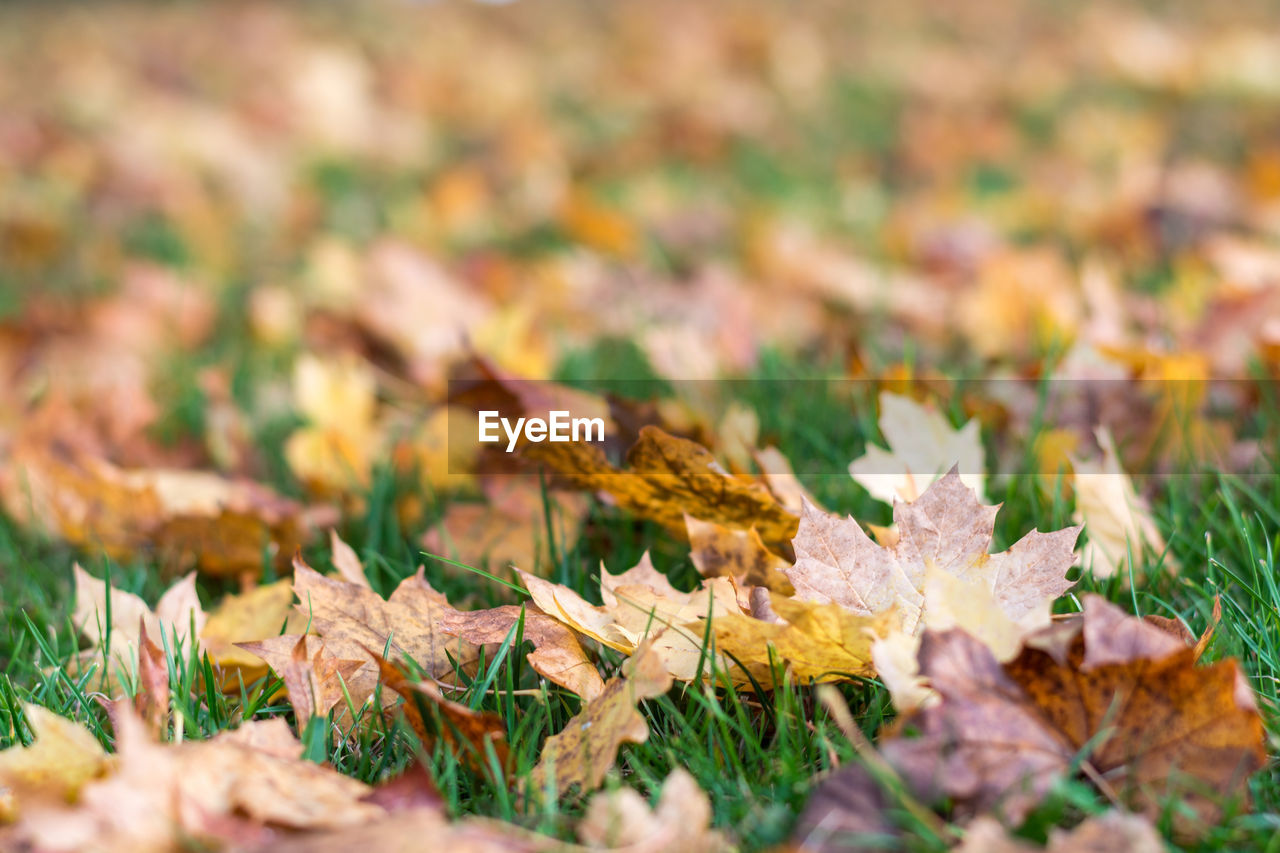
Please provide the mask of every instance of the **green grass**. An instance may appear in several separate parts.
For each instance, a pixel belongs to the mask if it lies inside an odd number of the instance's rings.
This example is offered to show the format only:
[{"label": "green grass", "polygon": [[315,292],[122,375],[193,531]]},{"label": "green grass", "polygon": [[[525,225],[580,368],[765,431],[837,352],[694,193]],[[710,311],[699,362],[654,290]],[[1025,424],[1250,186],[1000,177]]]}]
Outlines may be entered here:
[{"label": "green grass", "polygon": [[[607,785],[630,785],[653,794],[672,767],[688,768],[713,800],[715,825],[730,831],[750,850],[784,841],[818,778],[837,764],[855,760],[856,751],[807,686],[783,684],[775,689],[742,692],[689,683],[641,707],[652,731],[647,743],[625,747]],[[1274,477],[1242,479],[1207,474],[1166,478],[1156,491],[1155,513],[1181,571],[1176,577],[1160,569],[1156,554],[1139,561],[1139,584],[1082,578],[1072,594],[1094,590],[1136,612],[1179,616],[1197,633],[1206,625],[1215,596],[1222,595],[1223,618],[1206,658],[1239,657],[1258,696],[1273,744],[1280,730],[1276,712],[1280,674],[1280,592],[1275,555],[1280,543],[1280,482]],[[121,565],[91,552],[79,553],[0,520],[0,594],[6,619],[0,633],[0,747],[27,740],[20,704],[34,701],[87,724],[107,746],[112,741],[104,710],[92,697],[93,671],[72,678],[61,664],[78,648],[69,620],[71,562],[78,557],[91,571],[153,602],[168,582],[143,558]],[[441,744],[425,754],[405,723],[372,708],[332,736],[333,718],[300,724],[309,755],[371,784],[398,773],[417,757],[435,773],[454,813],[491,815],[568,838],[581,801],[523,802],[492,775],[471,770]],[[773,381],[741,387],[760,413],[763,433],[790,455],[806,482],[831,508],[886,522],[888,513],[839,470],[874,435],[869,417],[840,395],[824,393],[821,382]],[[517,636],[464,683],[457,701],[503,716],[518,776],[536,764],[543,742],[580,709],[577,698],[540,682],[527,664]],[[598,565],[619,572],[648,548],[676,583],[688,587],[696,577],[686,550],[655,527],[604,507],[595,507],[580,542],[557,541],[549,576],[598,601]],[[212,691],[209,663],[184,649],[168,649],[176,738],[204,738],[247,720],[283,716],[297,726],[273,676],[229,694]],[[409,484],[384,473],[374,480],[363,517],[348,519],[342,532],[364,558],[375,588],[385,594],[423,559],[414,543],[418,531],[402,531],[391,508]],[[994,497],[1005,501],[996,536],[1005,545],[1032,528],[1051,529],[1070,523],[1071,505],[1042,478],[1011,477]],[[1280,782],[1273,762],[1251,783],[1256,812],[1227,818],[1197,849],[1273,849],[1280,822]],[[504,585],[438,560],[426,560],[429,579],[457,603],[480,608],[513,599]],[[1026,834],[1042,838],[1050,827],[1102,809],[1107,805],[1087,784],[1068,781],[1027,821]],[[872,738],[892,716],[886,691],[873,681],[845,685],[840,690],[865,734]],[[807,374],[797,363],[769,357],[759,373],[763,380],[795,379]],[[932,849],[925,830],[904,810],[894,810],[921,849]],[[305,555],[316,567],[328,566],[327,548],[315,543]],[[604,649],[599,657],[606,676],[616,671],[621,656]],[[202,580],[202,599],[210,605],[226,588]],[[767,388],[768,399],[750,399],[751,387]],[[794,399],[778,398],[778,388],[790,388]],[[1061,608],[1076,607],[1070,594]]]}]

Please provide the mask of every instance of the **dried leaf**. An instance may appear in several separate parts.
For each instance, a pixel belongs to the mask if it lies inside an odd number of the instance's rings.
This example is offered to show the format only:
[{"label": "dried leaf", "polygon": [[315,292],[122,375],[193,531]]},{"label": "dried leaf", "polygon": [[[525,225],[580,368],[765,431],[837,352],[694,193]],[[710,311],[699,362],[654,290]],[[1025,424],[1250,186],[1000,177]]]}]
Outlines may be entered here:
[{"label": "dried leaf", "polygon": [[145,620],[141,620],[139,631],[138,690],[134,698],[134,707],[139,716],[147,725],[152,734],[158,737],[164,733],[167,727],[170,697],[169,673],[164,650],[149,638],[146,629]]},{"label": "dried leaf", "polygon": [[[242,643],[238,646],[262,659],[282,678],[301,733],[312,716],[324,716],[350,694],[354,704],[357,696],[370,696],[376,683],[363,683],[358,675],[369,661],[359,648],[344,648],[342,657],[335,653],[323,639],[313,635],[284,635],[252,643]],[[340,717],[347,713],[344,707]]]},{"label": "dried leaf", "polygon": [[370,788],[329,768],[301,759],[302,747],[281,719],[246,723],[242,728],[205,741],[166,745],[153,742],[127,703],[113,707],[118,756],[109,773],[82,786],[77,805],[34,810],[15,826],[16,838],[42,851],[119,850],[172,850],[189,840],[243,847],[272,836],[276,828],[294,830],[343,827],[366,823],[386,814],[382,807],[363,801]]},{"label": "dried leaf", "polygon": [[440,625],[443,633],[459,637],[475,646],[498,644],[504,641],[524,613],[523,638],[534,645],[534,650],[526,656],[534,670],[552,682],[568,689],[585,700],[594,699],[603,689],[604,684],[595,666],[587,657],[575,634],[563,624],[532,605],[523,608],[511,605],[489,609],[467,612],[452,611],[444,616]]},{"label": "dried leaf", "polygon": [[[632,655],[647,637],[660,653],[673,677],[687,682],[696,678],[706,655],[703,646],[707,618],[712,614],[741,613],[737,592],[728,578],[714,578],[690,593],[679,592],[651,565],[647,552],[635,567],[617,576],[601,569],[603,606],[593,606],[567,587],[519,571],[522,581],[540,610],[577,631],[619,651]],[[728,672],[735,668],[721,656],[716,662],[720,670]]]},{"label": "dried leaf", "polygon": [[[1158,555],[1165,555],[1166,546],[1145,502],[1135,491],[1132,482],[1121,467],[1113,440],[1108,430],[1099,428],[1096,435],[1103,454],[1100,460],[1073,460],[1073,486],[1076,498],[1075,522],[1084,525],[1088,540],[1083,551],[1083,563],[1095,576],[1105,578],[1121,573],[1126,575],[1130,549],[1136,558],[1141,558],[1146,548]],[[1166,554],[1163,565],[1172,570],[1178,568]]]},{"label": "dried leaf", "polygon": [[[936,631],[961,628],[974,638],[984,643],[1001,663],[1011,660],[1020,652],[1025,636],[1050,624],[1047,608],[1033,609],[1016,622],[1006,614],[982,578],[963,579],[936,568],[928,568],[925,575],[924,596],[926,604],[922,617],[923,628]],[[886,636],[877,638],[871,650],[877,673],[890,692],[895,708],[900,712],[906,712],[933,700],[935,696],[918,670],[919,635],[893,625]]]},{"label": "dried leaf", "polygon": [[546,740],[540,760],[529,777],[528,788],[531,792],[551,791],[557,796],[564,794],[576,785],[582,795],[598,787],[615,763],[620,746],[625,743],[641,743],[648,738],[648,726],[637,707],[641,700],[662,695],[673,685],[668,666],[657,649],[645,643],[623,666],[621,677],[610,679],[599,696],[587,703],[581,712],[568,721],[562,731]]},{"label": "dried leaf", "polygon": [[[11,789],[15,806],[20,809],[24,801],[44,799],[65,802],[72,801],[84,785],[108,771],[109,759],[96,738],[84,726],[70,721],[41,706],[23,704],[23,716],[34,737],[30,746],[14,745],[0,752],[0,789]],[[0,823],[6,822],[17,815],[0,799]]]},{"label": "dried leaf", "polygon": [[[429,681],[410,681],[398,667],[375,653],[370,652],[378,667],[382,682],[405,699],[405,714],[427,750],[440,738],[465,763],[478,773],[491,768],[491,754],[502,774],[509,774],[513,768],[506,738],[506,725],[498,715],[475,710],[446,698],[437,685]],[[432,713],[425,717],[416,702],[422,696]]]},{"label": "dried leaf", "polygon": [[1005,552],[989,554],[998,506],[981,505],[954,468],[915,501],[895,504],[894,515],[900,538],[891,548],[876,545],[852,518],[843,519],[806,507],[794,545],[798,561],[785,572],[802,600],[837,603],[854,613],[869,615],[899,608],[904,632],[918,633],[926,607],[925,582],[929,569],[937,569],[967,583],[983,583],[1007,617],[1016,621],[1048,612],[1049,604],[1073,584],[1064,577],[1074,560],[1072,549],[1080,528],[1069,528],[1046,534],[1033,530]]},{"label": "dried leaf", "polygon": [[702,521],[686,514],[685,522],[691,547],[691,560],[704,578],[731,577],[741,587],[761,586],[786,595],[793,595],[794,589],[781,569],[788,565],[785,560],[767,549],[754,528],[746,531],[732,529],[710,522]]},{"label": "dried leaf", "polygon": [[587,502],[581,495],[558,492],[547,494],[545,503],[542,487],[535,477],[505,477],[484,482],[488,504],[454,502],[450,504],[437,524],[423,536],[423,546],[430,553],[448,555],[468,565],[495,569],[515,565],[535,570],[551,565],[551,552],[544,509],[549,505],[551,510],[551,527],[565,548],[575,542],[588,509]]},{"label": "dried leaf", "polygon": [[281,555],[302,543],[306,525],[302,506],[248,480],[230,480],[206,471],[167,469],[124,469],[87,450],[42,434],[24,435],[14,445],[10,462],[17,474],[0,479],[0,496],[7,510],[22,522],[47,528],[73,544],[101,548],[112,557],[123,558],[153,548],[166,563],[187,567],[194,565],[207,574],[230,576],[260,571],[265,548]]},{"label": "dried leaf", "polygon": [[[409,657],[435,678],[453,677],[455,663],[464,669],[474,666],[479,655],[476,647],[458,638],[444,634],[440,627],[441,619],[451,610],[438,593],[422,591],[425,581],[409,578],[386,600],[363,586],[319,575],[298,556],[294,560],[294,590],[298,600],[296,608],[337,656],[347,657],[354,646],[381,651],[389,647],[393,661]],[[352,701],[360,708],[371,694],[352,693]],[[372,683],[357,672],[348,686]],[[375,664],[370,659],[362,672],[377,675]]]},{"label": "dried leaf", "polygon": [[163,633],[174,649],[187,642],[193,626],[198,635],[207,620],[197,598],[194,571],[178,581],[163,594],[154,612],[137,596],[112,587],[88,574],[78,563],[73,568],[76,595],[72,621],[89,640],[90,648],[81,653],[72,664],[78,671],[106,657],[109,664],[107,671],[101,674],[113,692],[119,687],[118,676],[124,674],[127,681],[137,672],[142,631],[157,638]]},{"label": "dried leaf", "polygon": [[657,806],[652,809],[637,791],[626,787],[593,796],[577,829],[578,838],[589,848],[623,850],[633,853],[710,853],[732,849],[727,839],[720,833],[710,829],[712,814],[710,801],[691,774],[680,768],[675,768],[664,782]]},{"label": "dried leaf", "polygon": [[774,660],[770,654],[771,646],[777,660],[785,662],[799,682],[845,680],[852,676],[866,676],[872,673],[872,643],[896,622],[896,614],[890,611],[870,617],[854,614],[834,603],[817,603],[791,599],[776,595],[772,597],[772,611],[784,621],[775,623],[739,614],[728,614],[712,619],[717,651],[728,656],[751,672],[764,687],[772,685],[771,669]]},{"label": "dried leaf", "polygon": [[899,501],[915,501],[933,483],[951,468],[958,468],[963,483],[980,495],[985,493],[985,463],[978,422],[972,419],[958,430],[952,428],[944,415],[905,396],[886,391],[881,393],[879,428],[889,446],[888,451],[874,445],[868,445],[865,454],[849,466],[850,475],[877,499],[893,505]]},{"label": "dried leaf", "polygon": [[975,819],[966,830],[963,843],[955,848],[956,853],[1034,853],[1043,849],[1049,853],[1163,853],[1166,847],[1159,834],[1149,821],[1141,816],[1113,810],[1087,819],[1070,831],[1057,828],[1051,830],[1048,846],[1044,847],[1010,836],[997,820],[985,816]]},{"label": "dried leaf", "polygon": [[[1201,821],[1212,821],[1219,812],[1218,798],[1246,797],[1245,780],[1265,760],[1262,726],[1252,694],[1233,660],[1196,668],[1193,651],[1177,639],[1095,596],[1086,596],[1084,617],[1071,625],[1051,627],[1028,639],[1027,647],[1010,663],[1001,665],[986,646],[959,630],[926,634],[920,650],[920,668],[941,700],[911,716],[910,725],[922,734],[917,738],[890,738],[882,751],[918,792],[950,798],[963,814],[998,810],[1015,824],[1085,749],[1086,776],[1151,817],[1158,815],[1163,796],[1181,796]],[[1174,822],[1185,833],[1204,825],[1181,814]]]},{"label": "dried leaf", "polygon": [[330,530],[331,559],[341,578],[346,581],[367,588],[371,588],[360,559],[352,548],[338,536],[336,530]]},{"label": "dried leaf", "polygon": [[526,457],[548,463],[558,474],[581,488],[607,493],[619,507],[642,517],[657,521],[679,536],[685,533],[684,514],[745,531],[754,526],[767,546],[785,549],[796,530],[798,518],[758,483],[745,482],[726,473],[705,448],[693,442],[670,435],[655,426],[645,426],[640,433],[640,438],[627,454],[628,468],[625,472],[611,466],[598,446],[578,442],[534,444],[525,450]]},{"label": "dried leaf", "polygon": [[305,629],[306,619],[292,609],[293,591],[289,580],[283,580],[271,584],[255,587],[244,592],[226,596],[208,616],[201,634],[201,641],[211,660],[219,670],[223,689],[237,691],[242,682],[247,685],[266,674],[267,665],[260,657],[243,649],[239,643],[277,637],[281,632],[296,633]]},{"label": "dried leaf", "polygon": [[781,504],[793,513],[800,513],[805,502],[818,506],[818,502],[802,484],[793,471],[790,461],[775,447],[770,446],[752,453],[754,460],[761,471],[768,488]]}]

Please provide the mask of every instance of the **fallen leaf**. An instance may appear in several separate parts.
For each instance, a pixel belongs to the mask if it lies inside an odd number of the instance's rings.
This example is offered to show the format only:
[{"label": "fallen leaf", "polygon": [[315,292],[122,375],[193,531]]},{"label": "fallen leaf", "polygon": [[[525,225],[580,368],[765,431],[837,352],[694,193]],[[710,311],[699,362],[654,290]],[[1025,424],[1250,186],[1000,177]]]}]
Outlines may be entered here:
[{"label": "fallen leaf", "polygon": [[1148,820],[1141,816],[1113,810],[1100,815],[1090,817],[1069,831],[1056,827],[1050,830],[1049,843],[1044,847],[1010,836],[997,820],[984,816],[975,819],[966,829],[963,842],[955,848],[956,853],[1035,853],[1042,850],[1052,853],[1164,853],[1166,847],[1160,835]]},{"label": "fallen leaf", "polygon": [[637,707],[641,700],[664,695],[673,683],[666,663],[654,647],[645,643],[623,664],[621,677],[609,679],[600,695],[586,704],[580,713],[569,720],[561,731],[546,741],[539,761],[528,778],[528,790],[540,794],[546,792],[558,797],[578,785],[580,795],[598,788],[615,762],[619,748],[625,743],[642,743],[648,738],[648,726]]},{"label": "fallen leaf", "polygon": [[161,737],[166,730],[169,716],[170,688],[169,670],[164,650],[149,638],[143,619],[139,629],[138,682],[134,703],[135,710],[154,736]]},{"label": "fallen leaf", "polygon": [[[352,657],[338,657],[323,639],[314,635],[284,635],[250,643],[242,643],[238,646],[263,659],[283,680],[301,734],[313,716],[325,716],[348,695],[363,696],[372,692],[374,685],[360,683],[357,674],[367,664],[367,655],[361,654],[359,649],[346,648],[344,652]],[[345,707],[338,718],[346,717]]]},{"label": "fallen leaf", "polygon": [[730,577],[741,587],[761,586],[786,595],[792,595],[794,590],[790,582],[781,570],[788,565],[787,561],[768,550],[753,527],[747,531],[731,529],[715,523],[702,521],[686,514],[685,522],[691,549],[690,559],[703,578]]},{"label": "fallen leaf", "polygon": [[[492,769],[495,761],[497,774],[504,776],[512,772],[511,757],[506,738],[506,725],[497,714],[475,710],[446,698],[438,686],[430,681],[412,681],[397,667],[376,653],[370,652],[378,667],[381,681],[403,698],[406,717],[428,752],[438,739],[443,741],[453,753],[476,772]],[[418,703],[420,697],[429,710],[425,716]]]},{"label": "fallen leaf", "polygon": [[154,552],[168,565],[196,568],[208,574],[232,577],[261,570],[264,551],[281,554],[299,545],[306,533],[307,523],[302,506],[253,481],[228,479],[212,472],[180,469],[125,469],[79,446],[35,432],[41,421],[36,417],[14,444],[9,464],[12,468],[0,481],[0,495],[7,511],[24,524],[42,527],[76,545],[101,549],[114,558],[126,558],[141,552]]},{"label": "fallen leaf", "polygon": [[166,851],[180,848],[182,842],[197,839],[220,846],[250,846],[281,830],[332,828],[362,824],[386,814],[382,807],[363,801],[372,789],[327,767],[301,759],[302,747],[281,719],[251,722],[204,742],[154,743],[128,704],[118,703],[112,709],[118,755],[107,773],[84,784],[74,806],[47,806],[24,813],[14,830],[19,840],[43,851]]},{"label": "fallen leaf", "polygon": [[[422,545],[429,553],[446,555],[471,566],[499,569],[514,565],[544,571],[551,565],[551,537],[564,548],[573,547],[589,506],[582,496],[558,491],[545,494],[536,478],[512,476],[484,480],[482,484],[488,504],[452,502],[436,525],[423,536]],[[548,507],[551,511],[550,520],[544,513]]]},{"label": "fallen leaf", "polygon": [[1065,626],[1055,625],[1029,638],[1022,653],[1002,666],[987,647],[961,630],[925,634],[920,651],[920,669],[941,700],[912,714],[903,725],[921,733],[918,737],[890,737],[881,744],[885,757],[924,798],[948,797],[961,815],[997,811],[1015,825],[1083,753],[1085,777],[1153,819],[1159,815],[1164,796],[1180,796],[1194,815],[1175,814],[1175,828],[1188,835],[1217,818],[1221,799],[1245,798],[1247,777],[1265,761],[1262,726],[1252,694],[1233,659],[1197,668],[1194,650],[1172,636],[1126,613],[1097,596],[1086,596],[1084,616]]},{"label": "fallen leaf", "polygon": [[[354,646],[381,651],[389,648],[391,658],[398,661],[408,657],[434,678],[448,679],[453,677],[455,664],[464,670],[475,665],[479,654],[476,647],[458,638],[444,634],[440,627],[441,619],[450,609],[438,592],[423,590],[426,581],[409,577],[387,600],[363,586],[320,575],[296,555],[294,563],[294,591],[298,601],[296,608],[336,655],[346,658]],[[364,669],[354,674],[347,687],[376,684],[377,668],[372,660],[367,660]],[[360,690],[351,694],[357,709],[373,695]]]},{"label": "fallen leaf", "polygon": [[24,800],[39,799],[66,802],[72,801],[84,785],[108,771],[110,760],[95,736],[84,727],[37,705],[23,704],[22,715],[34,739],[28,747],[19,743],[0,752],[0,790],[7,789],[14,792],[12,808],[0,798],[0,824],[16,818]]},{"label": "fallen leaf", "polygon": [[872,673],[872,643],[896,622],[896,612],[887,611],[872,617],[855,614],[834,603],[816,603],[773,595],[772,612],[783,621],[775,623],[739,614],[718,615],[712,620],[717,651],[746,668],[764,687],[772,686],[773,660],[784,661],[799,682],[845,680],[852,676],[866,676]]},{"label": "fallen leaf", "polygon": [[1103,453],[1100,460],[1072,460],[1073,471],[1072,482],[1076,500],[1075,522],[1084,526],[1088,538],[1083,553],[1083,563],[1096,577],[1107,578],[1120,573],[1127,574],[1130,549],[1139,560],[1147,549],[1163,558],[1162,566],[1172,571],[1178,567],[1166,553],[1165,541],[1157,528],[1146,503],[1135,491],[1132,482],[1121,467],[1113,439],[1107,430],[1099,428],[1095,434]]},{"label": "fallen leaf", "polygon": [[[621,652],[632,655],[647,638],[660,654],[672,676],[681,681],[695,680],[706,656],[703,645],[707,619],[714,614],[742,613],[737,592],[729,578],[717,578],[705,581],[693,592],[683,593],[673,588],[665,577],[654,569],[646,553],[635,567],[617,576],[601,568],[602,606],[593,606],[571,589],[524,572],[518,572],[521,580],[540,610],[578,632]],[[721,671],[730,672],[734,667],[722,656],[716,663]]]},{"label": "fallen leaf", "polygon": [[468,612],[454,611],[443,616],[440,626],[443,633],[458,637],[475,646],[501,644],[523,615],[523,639],[534,644],[534,650],[527,655],[527,660],[536,672],[588,701],[599,695],[605,686],[595,666],[587,657],[575,634],[561,622],[549,616],[533,605],[522,607],[509,605],[488,609]]},{"label": "fallen leaf", "polygon": [[198,637],[207,619],[197,597],[194,571],[173,584],[161,597],[154,612],[136,595],[108,586],[106,582],[89,575],[79,564],[74,564],[75,595],[72,622],[89,641],[90,646],[72,661],[78,671],[105,659],[108,665],[102,676],[115,689],[122,679],[127,682],[138,672],[139,650],[143,632],[158,639],[163,634],[173,649],[187,644],[193,627]]},{"label": "fallen leaf", "polygon": [[805,501],[817,507],[818,502],[803,485],[795,474],[789,461],[778,448],[770,446],[753,452],[752,457],[761,471],[765,482],[769,490],[785,508],[794,513],[801,513]]},{"label": "fallen leaf", "polygon": [[605,492],[620,508],[658,522],[682,537],[685,533],[685,515],[746,531],[754,526],[767,546],[786,550],[797,529],[798,518],[758,483],[740,480],[723,471],[710,452],[694,442],[670,435],[655,426],[644,426],[639,439],[627,454],[628,470],[622,471],[611,466],[598,446],[580,442],[547,443],[528,446],[525,456],[546,463],[559,475],[583,489]]},{"label": "fallen leaf", "polygon": [[854,613],[870,615],[898,608],[903,632],[918,633],[927,604],[925,581],[930,568],[949,574],[963,582],[984,584],[1006,616],[1018,622],[1039,613],[1047,617],[1050,603],[1073,584],[1064,577],[1074,561],[1073,546],[1079,532],[1078,526],[1049,533],[1030,532],[1005,552],[988,554],[994,531],[994,520],[999,507],[981,505],[954,468],[915,501],[893,506],[900,539],[892,547],[877,546],[852,518],[842,519],[806,506],[794,544],[797,562],[785,572],[802,600],[837,603]]},{"label": "fallen leaf", "polygon": [[578,838],[587,846],[594,849],[626,850],[630,853],[708,853],[733,849],[723,834],[710,829],[712,810],[708,797],[691,774],[678,766],[666,777],[657,804],[653,809],[635,789],[626,787],[593,796],[577,829]]},{"label": "fallen leaf", "polygon": [[355,358],[327,359],[305,354],[295,364],[293,387],[296,407],[309,421],[289,436],[284,447],[284,456],[295,476],[318,494],[341,494],[367,486],[372,464],[382,439],[376,420],[376,384],[372,369],[368,364]]},{"label": "fallen leaf", "polygon": [[[984,643],[1001,663],[1011,660],[1020,652],[1025,637],[1049,624],[1050,618],[1047,608],[1035,608],[1016,621],[1008,616],[982,578],[963,579],[942,570],[930,567],[925,572],[924,597],[926,603],[921,622],[924,629],[938,631],[961,628],[974,638]],[[871,649],[876,672],[889,691],[895,708],[900,712],[906,712],[934,700],[936,696],[918,670],[919,634],[893,625],[886,635],[877,637]]]},{"label": "fallen leaf", "polygon": [[267,674],[267,666],[263,659],[236,644],[276,637],[282,633],[294,634],[305,630],[306,618],[294,611],[292,585],[287,579],[224,597],[208,616],[200,636],[204,648],[218,671],[223,689],[238,692],[242,683],[246,685]]},{"label": "fallen leaf", "polygon": [[361,561],[353,549],[339,537],[335,530],[330,530],[331,560],[340,577],[346,581],[367,588],[371,588]]},{"label": "fallen leaf", "polygon": [[878,425],[890,450],[868,444],[865,454],[848,466],[851,476],[875,498],[892,505],[899,501],[914,501],[950,469],[959,469],[961,481],[980,495],[985,493],[985,462],[978,421],[971,420],[958,430],[953,428],[943,414],[908,397],[885,391],[879,396],[880,414]]}]

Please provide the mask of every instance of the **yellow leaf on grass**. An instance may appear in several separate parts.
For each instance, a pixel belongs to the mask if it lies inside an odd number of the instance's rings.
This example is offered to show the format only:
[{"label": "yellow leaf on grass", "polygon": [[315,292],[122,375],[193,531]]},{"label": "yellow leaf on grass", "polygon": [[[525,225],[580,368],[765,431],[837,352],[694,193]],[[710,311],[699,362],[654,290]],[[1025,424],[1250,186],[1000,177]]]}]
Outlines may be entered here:
[{"label": "yellow leaf on grass", "polygon": [[[896,620],[895,613],[885,612],[871,617],[851,613],[837,604],[802,601],[775,595],[772,599],[772,610],[784,621],[772,622],[743,615],[727,615],[714,618],[713,623],[717,651],[728,656],[751,671],[765,688],[772,685],[771,668],[775,660],[785,662],[799,681],[833,681],[872,674],[872,641],[885,633]],[[771,646],[776,658],[770,655]]]}]

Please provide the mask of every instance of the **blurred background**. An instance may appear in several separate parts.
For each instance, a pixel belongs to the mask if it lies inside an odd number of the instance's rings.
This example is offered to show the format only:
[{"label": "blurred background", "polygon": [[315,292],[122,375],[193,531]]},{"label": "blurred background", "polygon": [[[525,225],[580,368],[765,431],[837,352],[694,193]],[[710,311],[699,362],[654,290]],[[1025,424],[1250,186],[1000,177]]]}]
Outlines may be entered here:
[{"label": "blurred background", "polygon": [[[1280,359],[1280,30],[1268,2],[1059,4],[1037,0],[896,4],[533,0],[505,4],[373,2],[369,3],[7,3],[0,7],[0,451],[33,471],[53,451],[106,466],[198,468],[277,484],[288,493],[330,497],[368,489],[380,460],[420,466],[435,487],[448,481],[446,381],[460,372],[593,383],[637,382],[640,396],[670,380],[812,376],[906,380],[940,370],[965,376],[1159,381],[1273,376]],[[7,507],[22,517],[32,496],[9,475]],[[100,495],[59,524],[91,527]],[[1084,419],[1053,458],[1094,439]],[[821,463],[841,472],[862,438]],[[766,399],[747,443],[770,430]],[[1207,433],[1195,441],[1230,453],[1230,441]],[[955,416],[981,415],[995,405],[969,401]],[[703,430],[707,443],[733,427],[722,422]],[[1176,397],[1194,415],[1205,394]]]}]

